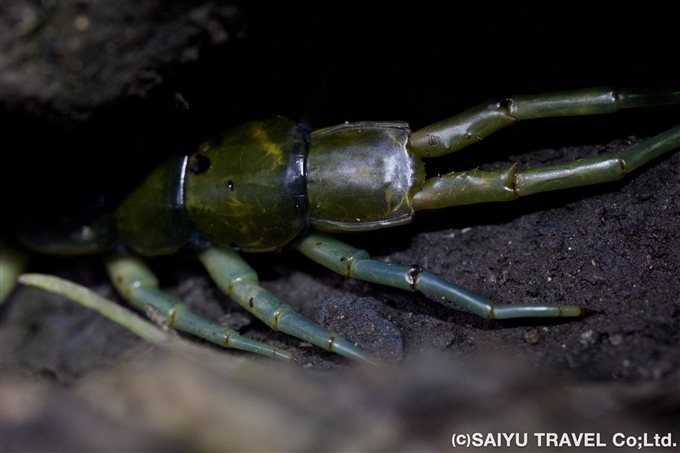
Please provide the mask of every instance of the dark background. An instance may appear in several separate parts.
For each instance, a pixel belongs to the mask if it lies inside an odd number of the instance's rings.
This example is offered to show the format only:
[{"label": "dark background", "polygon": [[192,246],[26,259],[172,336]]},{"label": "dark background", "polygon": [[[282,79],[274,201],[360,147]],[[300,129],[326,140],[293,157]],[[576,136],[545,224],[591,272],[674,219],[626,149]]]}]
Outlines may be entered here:
[{"label": "dark background", "polygon": [[[569,2],[477,2],[467,5],[438,5],[423,1],[406,8],[355,2],[307,5],[246,1],[236,13],[219,4],[207,3],[204,21],[184,19],[199,8],[183,2],[152,2],[143,7],[82,2],[51,8],[35,8],[38,24],[21,36],[22,13],[15,3],[4,7],[6,59],[2,98],[3,206],[23,211],[18,217],[67,203],[82,207],[98,192],[107,193],[111,207],[165,155],[190,153],[197,143],[243,121],[281,114],[316,128],[356,120],[407,120],[416,128],[444,118],[490,98],[603,85],[641,87],[674,84],[680,79],[676,55],[678,40],[673,25],[678,9],[676,2],[624,2],[575,6]],[[630,134],[649,135],[663,129],[660,112],[646,109],[606,118],[532,122],[470,152],[476,154],[500,148],[505,151],[580,143],[596,137],[602,141]],[[93,26],[79,33],[70,22],[79,14],[90,16]],[[174,96],[180,92],[190,109],[182,108]]]}]

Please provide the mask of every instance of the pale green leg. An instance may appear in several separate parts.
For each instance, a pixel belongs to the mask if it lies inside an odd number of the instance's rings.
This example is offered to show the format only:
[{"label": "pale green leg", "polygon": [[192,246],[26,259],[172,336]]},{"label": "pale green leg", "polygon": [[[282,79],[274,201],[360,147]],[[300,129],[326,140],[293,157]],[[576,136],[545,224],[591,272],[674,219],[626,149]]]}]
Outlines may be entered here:
[{"label": "pale green leg", "polygon": [[166,322],[169,327],[189,333],[224,347],[232,348],[256,353],[289,361],[291,357],[289,353],[269,345],[242,336],[236,331],[230,328],[222,326],[190,311],[183,303],[158,289],[158,281],[156,277],[141,259],[128,255],[116,254],[108,257],[105,264],[110,277],[121,296],[134,306],[146,312],[153,320]]},{"label": "pale green leg", "polygon": [[308,257],[333,271],[345,276],[406,290],[423,292],[451,302],[470,311],[475,314],[487,319],[500,319],[534,317],[570,317],[581,316],[586,310],[577,306],[535,305],[522,304],[514,305],[497,305],[488,299],[473,293],[429,272],[416,265],[411,266],[388,263],[370,258],[367,252],[348,245],[330,236],[318,232],[314,232],[308,236],[294,241],[292,246]]},{"label": "pale green leg", "polygon": [[496,171],[485,171],[477,169],[463,172],[454,172],[428,179],[414,196],[412,202],[413,210],[436,209],[451,206],[496,201],[510,201],[526,195],[542,192],[608,182],[621,179],[627,174],[653,159],[680,146],[680,125],[660,134],[619,154],[609,154],[581,159],[565,164],[518,171],[516,166]]},{"label": "pale green leg", "polygon": [[438,157],[454,152],[479,141],[491,134],[520,120],[548,117],[591,115],[596,114],[613,113],[620,109],[672,104],[680,104],[680,87],[676,86],[663,89],[618,89],[611,87],[600,87],[544,94],[516,96],[499,101],[490,101],[479,105],[457,115],[425,127],[412,133],[409,144],[413,152],[420,157]]},{"label": "pale green leg", "polygon": [[5,301],[16,285],[18,276],[24,271],[27,261],[26,257],[19,251],[0,244],[0,305]]},{"label": "pale green leg", "polygon": [[97,312],[103,316],[123,326],[146,341],[158,345],[175,343],[173,336],[157,327],[130,310],[99,295],[90,289],[72,282],[52,275],[36,274],[22,274],[18,280],[22,284],[39,288],[52,293],[61,295]]},{"label": "pale green leg", "polygon": [[226,294],[259,319],[272,328],[301,339],[324,349],[358,361],[379,364],[379,359],[362,350],[339,335],[328,330],[309,320],[296,312],[288,305],[260,286],[256,272],[244,261],[238,253],[231,250],[214,247],[198,253],[198,257],[216,283]]}]

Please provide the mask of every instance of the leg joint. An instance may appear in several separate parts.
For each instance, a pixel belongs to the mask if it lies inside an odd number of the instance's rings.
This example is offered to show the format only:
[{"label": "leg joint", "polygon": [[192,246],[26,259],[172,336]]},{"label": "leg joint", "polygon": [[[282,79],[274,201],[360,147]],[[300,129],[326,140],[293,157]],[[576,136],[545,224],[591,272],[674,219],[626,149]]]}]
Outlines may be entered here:
[{"label": "leg joint", "polygon": [[413,291],[418,291],[418,279],[420,274],[424,271],[423,267],[417,264],[412,264],[407,272],[407,279]]},{"label": "leg joint", "polygon": [[354,275],[354,269],[353,269],[356,264],[365,260],[371,260],[370,256],[365,250],[357,249],[355,251],[346,255],[341,256],[340,260],[344,265],[345,271],[342,275],[353,277]]}]

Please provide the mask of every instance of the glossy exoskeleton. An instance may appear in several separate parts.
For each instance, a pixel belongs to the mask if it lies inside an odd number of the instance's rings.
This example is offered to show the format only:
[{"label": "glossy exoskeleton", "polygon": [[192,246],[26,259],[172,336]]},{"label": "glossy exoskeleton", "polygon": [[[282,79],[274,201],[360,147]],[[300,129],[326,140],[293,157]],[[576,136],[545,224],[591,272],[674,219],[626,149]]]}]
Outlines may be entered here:
[{"label": "glossy exoskeleton", "polygon": [[[644,90],[618,90],[606,87],[530,96],[520,96],[484,103],[460,114],[413,132],[405,122],[368,122],[348,123],[308,133],[294,122],[281,116],[242,125],[203,145],[191,156],[170,158],[154,170],[139,187],[120,204],[112,215],[103,216],[62,240],[40,241],[37,236],[23,235],[26,245],[42,252],[75,254],[109,250],[119,243],[139,256],[169,255],[189,245],[203,244],[198,256],[223,291],[270,326],[346,356],[372,362],[374,358],[338,335],[310,322],[258,285],[257,275],[235,251],[266,253],[288,245],[332,270],[351,277],[413,291],[419,290],[449,301],[485,318],[580,316],[584,311],[581,307],[546,305],[499,305],[448,282],[417,265],[407,266],[373,260],[365,253],[321,232],[366,231],[409,223],[416,211],[482,202],[509,201],[525,195],[616,180],[658,156],[680,146],[680,125],[620,154],[607,154],[554,166],[522,170],[515,165],[499,171],[468,170],[426,178],[422,159],[452,153],[520,120],[544,117],[610,113],[622,108],[680,103],[680,89]],[[186,310],[183,304],[158,290],[158,282],[138,257],[119,251],[107,258],[107,269],[120,294],[133,304],[148,311],[149,305],[167,319],[170,325],[224,345],[280,357],[289,357],[283,351],[245,338]]]}]

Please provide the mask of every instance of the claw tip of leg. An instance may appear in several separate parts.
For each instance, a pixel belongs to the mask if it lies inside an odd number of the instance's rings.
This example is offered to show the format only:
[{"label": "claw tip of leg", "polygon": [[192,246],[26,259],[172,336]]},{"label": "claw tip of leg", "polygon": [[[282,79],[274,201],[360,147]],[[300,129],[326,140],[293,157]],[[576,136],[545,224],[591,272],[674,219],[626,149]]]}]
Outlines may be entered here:
[{"label": "claw tip of leg", "polygon": [[560,316],[571,317],[580,317],[584,316],[588,313],[587,309],[583,307],[573,306],[565,306],[560,308]]}]

